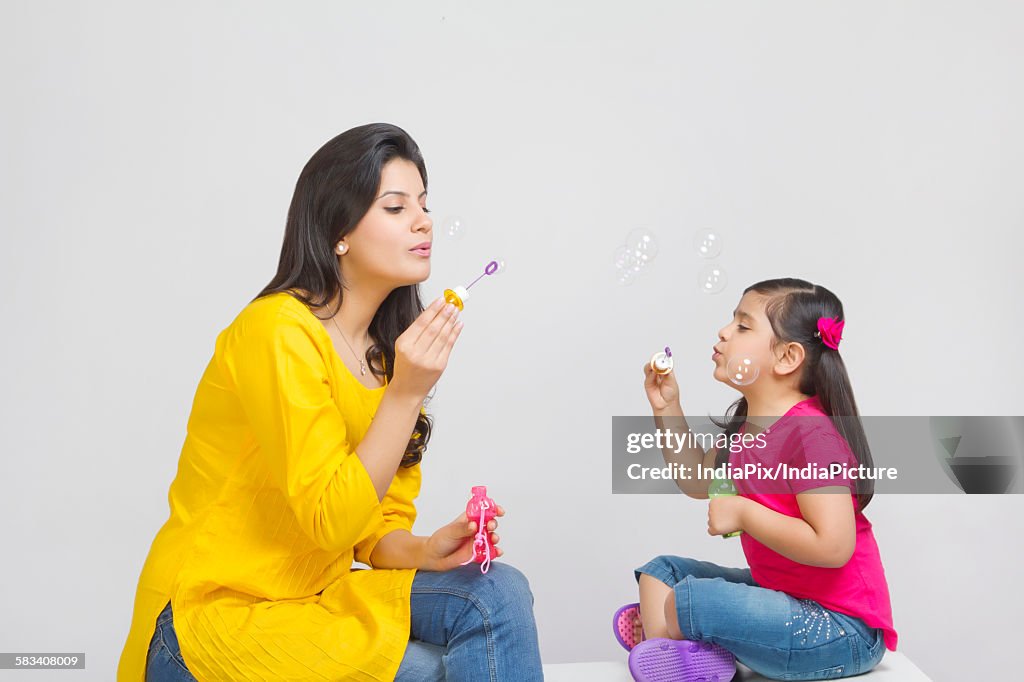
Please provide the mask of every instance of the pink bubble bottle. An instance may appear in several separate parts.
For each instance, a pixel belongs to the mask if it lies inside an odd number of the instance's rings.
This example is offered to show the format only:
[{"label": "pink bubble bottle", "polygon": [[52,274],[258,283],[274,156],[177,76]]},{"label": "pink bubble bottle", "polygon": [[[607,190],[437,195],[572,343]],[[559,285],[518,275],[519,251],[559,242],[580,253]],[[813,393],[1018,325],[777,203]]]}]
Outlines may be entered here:
[{"label": "pink bubble bottle", "polygon": [[473,541],[474,555],[461,565],[465,565],[473,561],[481,564],[481,572],[486,574],[492,559],[496,554],[487,525],[496,515],[497,505],[487,494],[486,486],[472,486],[472,496],[466,507],[466,513],[468,520],[477,522],[477,531]]}]

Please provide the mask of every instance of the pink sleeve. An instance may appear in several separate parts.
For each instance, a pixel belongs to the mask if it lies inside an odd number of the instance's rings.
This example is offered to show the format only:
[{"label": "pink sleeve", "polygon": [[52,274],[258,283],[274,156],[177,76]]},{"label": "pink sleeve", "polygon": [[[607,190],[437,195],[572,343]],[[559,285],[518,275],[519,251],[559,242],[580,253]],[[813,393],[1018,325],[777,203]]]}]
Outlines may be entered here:
[{"label": "pink sleeve", "polygon": [[[828,469],[834,462],[854,469],[857,465],[856,459],[845,440],[826,416],[815,420],[797,439],[790,467],[800,469],[810,465],[814,469]],[[842,471],[833,476],[830,471],[819,474],[818,478],[797,478],[790,475],[789,486],[794,494],[821,487],[843,485],[847,486],[851,492],[856,492],[855,483]]]}]

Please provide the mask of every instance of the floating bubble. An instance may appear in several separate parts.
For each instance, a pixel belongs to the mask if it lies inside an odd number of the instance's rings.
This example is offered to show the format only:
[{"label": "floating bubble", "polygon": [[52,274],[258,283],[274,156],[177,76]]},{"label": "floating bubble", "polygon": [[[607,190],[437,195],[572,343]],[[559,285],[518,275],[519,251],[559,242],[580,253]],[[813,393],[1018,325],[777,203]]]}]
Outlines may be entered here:
[{"label": "floating bubble", "polygon": [[752,384],[759,377],[759,367],[750,357],[741,357],[729,358],[726,364],[726,370],[729,380],[734,384],[740,386],[744,386]]},{"label": "floating bubble", "polygon": [[694,234],[694,245],[699,255],[704,258],[712,258],[716,257],[721,253],[722,247],[722,237],[717,231],[706,229],[698,231]]},{"label": "floating bubble", "polygon": [[654,258],[657,254],[658,248],[657,242],[652,232],[645,229],[635,229],[627,235],[626,242],[615,250],[613,258],[618,283],[624,285],[632,284],[637,274],[641,272]]},{"label": "floating bubble", "polygon": [[446,236],[455,239],[461,239],[465,236],[467,229],[464,220],[458,216],[450,216],[443,222],[443,231]]},{"label": "floating bubble", "polygon": [[642,264],[637,257],[634,250],[624,245],[617,248],[614,254],[614,263],[617,270],[630,270],[635,271],[639,270]]},{"label": "floating bubble", "polygon": [[658,252],[658,244],[652,232],[646,229],[640,228],[632,231],[627,235],[625,247],[633,252],[636,259],[640,262],[641,266],[650,263],[656,256]]},{"label": "floating bubble", "polygon": [[717,294],[724,290],[727,284],[727,278],[725,270],[721,267],[715,264],[709,264],[700,270],[698,274],[698,286],[702,292],[709,294]]}]

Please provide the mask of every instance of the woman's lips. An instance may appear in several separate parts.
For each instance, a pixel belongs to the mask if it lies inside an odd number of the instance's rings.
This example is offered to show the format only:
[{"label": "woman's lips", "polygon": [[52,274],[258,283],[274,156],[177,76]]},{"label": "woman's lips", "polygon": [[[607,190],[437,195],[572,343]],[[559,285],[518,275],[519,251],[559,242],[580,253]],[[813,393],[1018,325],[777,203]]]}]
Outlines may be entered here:
[{"label": "woman's lips", "polygon": [[429,246],[425,248],[415,248],[410,250],[411,253],[424,257],[430,257],[431,250]]}]

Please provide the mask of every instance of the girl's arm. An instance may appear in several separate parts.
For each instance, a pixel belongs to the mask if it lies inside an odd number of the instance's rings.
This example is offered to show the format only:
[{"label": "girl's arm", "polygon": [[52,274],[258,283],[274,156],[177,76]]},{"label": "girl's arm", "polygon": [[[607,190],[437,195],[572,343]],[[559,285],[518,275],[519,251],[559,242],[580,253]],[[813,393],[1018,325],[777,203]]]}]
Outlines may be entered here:
[{"label": "girl's arm", "polygon": [[[676,478],[675,483],[682,492],[695,499],[708,499],[708,481],[705,477],[698,478],[695,469],[698,465],[704,468],[713,468],[718,449],[713,448],[707,452],[697,445],[688,445],[678,453],[669,445],[662,449],[664,461],[670,465],[674,463],[691,472],[689,478]],[[662,410],[654,410],[654,420],[657,429],[672,434],[688,434],[690,430],[678,402]]]},{"label": "girl's arm", "polygon": [[745,501],[740,520],[742,529],[764,545],[795,562],[819,567],[838,568],[846,564],[854,552],[856,540],[856,528],[853,503],[848,486],[829,486],[798,493],[796,497],[803,518],[789,517],[747,498],[737,498]]},{"label": "girl's arm", "polygon": [[[653,411],[656,428],[665,432],[677,434],[688,434],[690,430],[679,402],[679,392],[674,373],[663,375],[655,374],[649,363],[644,363],[645,389]],[[675,482],[681,491],[691,497],[698,499],[708,499],[708,481],[703,478],[697,479],[695,469],[699,466],[710,468],[714,466],[717,451],[713,448],[707,452],[695,444],[690,444],[676,453],[674,447],[669,446],[662,449],[663,456],[666,464],[677,464],[692,473],[686,478],[676,478]]]}]

